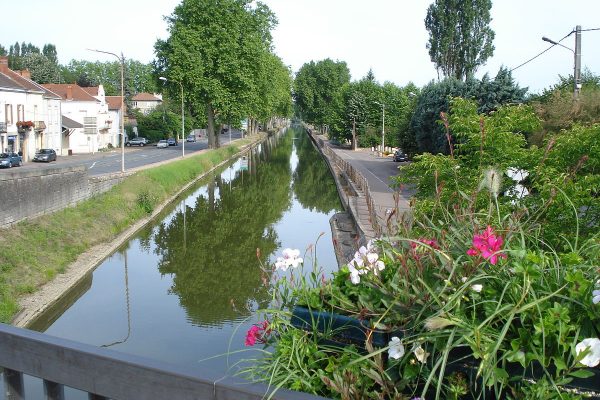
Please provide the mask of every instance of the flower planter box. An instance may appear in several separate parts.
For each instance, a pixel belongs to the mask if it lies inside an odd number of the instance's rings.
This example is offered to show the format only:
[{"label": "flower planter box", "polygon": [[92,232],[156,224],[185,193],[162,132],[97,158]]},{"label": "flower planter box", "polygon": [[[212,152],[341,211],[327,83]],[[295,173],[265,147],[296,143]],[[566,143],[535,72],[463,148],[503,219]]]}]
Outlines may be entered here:
[{"label": "flower planter box", "polygon": [[387,332],[379,331],[370,329],[371,321],[367,319],[363,320],[331,312],[313,310],[303,307],[297,306],[292,310],[291,324],[297,328],[308,331],[315,329],[319,332],[331,335],[329,342],[340,345],[349,344],[353,344],[359,347],[364,347],[366,341],[369,336],[374,347],[386,347],[393,336],[401,338],[404,336],[404,331],[398,330]]},{"label": "flower planter box", "polygon": [[[468,380],[473,385],[476,381],[478,387],[482,387],[481,377],[477,376],[479,361],[472,356],[469,347],[461,347],[451,350],[449,355],[445,375],[448,375],[454,372],[461,372],[465,374]],[[593,377],[583,378],[571,377],[574,379],[568,384],[562,385],[562,387],[575,390],[577,392],[586,394],[586,399],[591,399],[600,400],[600,368],[581,368],[592,373]],[[506,370],[510,377],[523,377],[524,379],[536,381],[544,377],[544,369],[540,364],[534,361],[528,368],[523,368],[521,364],[517,363],[507,363]],[[485,398],[494,399],[493,391],[487,389]],[[549,367],[548,370],[552,375],[556,370],[552,367]]]}]

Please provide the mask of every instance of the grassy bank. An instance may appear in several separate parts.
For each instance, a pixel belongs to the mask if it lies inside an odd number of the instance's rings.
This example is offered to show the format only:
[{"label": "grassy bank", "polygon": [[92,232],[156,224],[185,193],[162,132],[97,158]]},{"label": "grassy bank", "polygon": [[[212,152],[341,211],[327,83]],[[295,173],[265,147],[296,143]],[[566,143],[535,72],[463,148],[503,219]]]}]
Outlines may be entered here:
[{"label": "grassy bank", "polygon": [[42,285],[64,271],[80,255],[93,246],[102,243],[109,242],[135,222],[151,214],[154,209],[174,195],[189,182],[221,162],[230,158],[242,148],[257,139],[241,139],[231,145],[167,164],[141,171],[127,178],[107,192],[92,198],[72,207],[28,221],[21,222],[8,229],[0,230],[0,322],[9,323],[18,310],[18,298],[34,292]]}]

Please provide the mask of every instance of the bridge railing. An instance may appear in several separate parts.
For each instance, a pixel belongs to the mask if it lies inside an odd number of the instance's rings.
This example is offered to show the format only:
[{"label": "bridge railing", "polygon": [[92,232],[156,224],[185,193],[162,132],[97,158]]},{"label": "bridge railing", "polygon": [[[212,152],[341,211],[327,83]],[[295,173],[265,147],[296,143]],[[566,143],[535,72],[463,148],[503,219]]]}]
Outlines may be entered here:
[{"label": "bridge railing", "polygon": [[[4,368],[4,387],[7,399],[27,399],[23,383],[23,374],[43,379],[46,399],[64,399],[64,387],[67,386],[87,392],[90,399],[136,399],[171,400],[188,399],[257,400],[268,397],[272,389],[263,384],[251,383],[239,378],[220,375],[213,371],[198,367],[192,368],[172,365],[153,360],[50,336],[45,334],[0,323],[0,367]],[[316,400],[322,398],[299,392],[278,389],[270,398],[285,400]],[[31,393],[32,398],[39,397]]]}]

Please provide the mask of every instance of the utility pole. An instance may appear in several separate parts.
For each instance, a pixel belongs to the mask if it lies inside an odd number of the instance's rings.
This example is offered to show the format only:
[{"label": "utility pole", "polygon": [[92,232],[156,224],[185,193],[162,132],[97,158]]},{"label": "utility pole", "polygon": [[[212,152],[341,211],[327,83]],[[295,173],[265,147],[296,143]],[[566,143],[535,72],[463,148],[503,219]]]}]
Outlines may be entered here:
[{"label": "utility pole", "polygon": [[581,25],[577,25],[575,29],[575,40],[574,63],[574,98],[578,99],[581,88],[581,29]]}]

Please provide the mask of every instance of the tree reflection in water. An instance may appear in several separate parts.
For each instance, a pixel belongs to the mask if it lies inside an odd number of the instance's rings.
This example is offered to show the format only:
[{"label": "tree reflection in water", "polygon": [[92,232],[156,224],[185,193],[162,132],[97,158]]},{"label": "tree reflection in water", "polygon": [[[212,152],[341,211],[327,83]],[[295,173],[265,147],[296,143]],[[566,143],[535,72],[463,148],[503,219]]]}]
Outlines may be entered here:
[{"label": "tree reflection in water", "polygon": [[[264,287],[261,275],[260,262],[264,265],[269,262],[269,255],[279,247],[277,234],[273,226],[291,205],[290,187],[292,174],[288,161],[292,150],[292,134],[288,133],[279,139],[276,147],[273,139],[262,145],[260,153],[249,157],[251,166],[248,171],[238,171],[229,186],[219,175],[209,183],[207,195],[198,196],[195,205],[177,213],[168,223],[161,224],[154,235],[155,251],[160,257],[159,270],[162,274],[171,274],[173,278],[171,291],[179,296],[180,301],[192,323],[200,325],[215,325],[224,320],[234,320],[248,316],[258,307],[265,307],[269,301],[268,288]],[[259,262],[256,249],[260,249]]]}]

